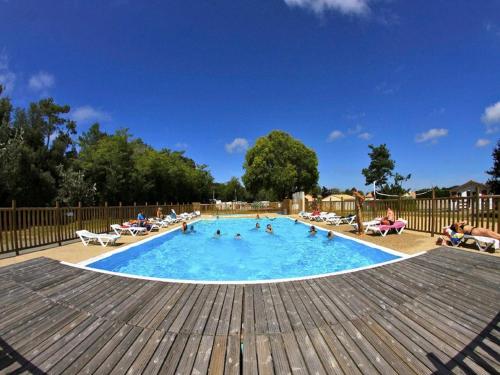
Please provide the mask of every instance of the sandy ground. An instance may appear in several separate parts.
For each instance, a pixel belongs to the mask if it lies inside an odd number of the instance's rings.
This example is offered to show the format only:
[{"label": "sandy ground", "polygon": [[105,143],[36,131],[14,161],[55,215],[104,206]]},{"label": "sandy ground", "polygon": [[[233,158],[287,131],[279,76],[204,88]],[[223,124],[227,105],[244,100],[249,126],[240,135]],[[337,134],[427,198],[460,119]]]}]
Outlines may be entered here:
[{"label": "sandy ground", "polygon": [[[0,267],[39,257],[47,257],[52,259],[74,263],[78,263],[90,258],[95,257],[118,248],[144,239],[147,237],[153,236],[159,232],[153,232],[143,236],[122,235],[115,246],[103,247],[99,245],[92,244],[85,246],[80,242],[76,242],[39,251],[32,252],[15,257],[0,259]],[[324,223],[311,222],[311,224],[321,227],[385,247],[407,254],[414,254],[425,251],[428,251],[436,248],[435,242],[438,237],[431,237],[429,234],[411,231],[404,231],[401,235],[389,234],[385,237],[370,234],[358,236],[350,225],[345,225],[335,226]],[[160,230],[160,234],[166,231],[180,226],[180,223]],[[478,252],[476,248],[471,246],[470,249],[460,248],[461,250]],[[277,215],[271,214],[261,214],[262,219],[267,216],[272,217]],[[255,215],[240,215],[243,217],[255,217]],[[497,250],[496,256],[500,256],[500,254]],[[201,216],[213,218],[211,215],[207,216]]]}]

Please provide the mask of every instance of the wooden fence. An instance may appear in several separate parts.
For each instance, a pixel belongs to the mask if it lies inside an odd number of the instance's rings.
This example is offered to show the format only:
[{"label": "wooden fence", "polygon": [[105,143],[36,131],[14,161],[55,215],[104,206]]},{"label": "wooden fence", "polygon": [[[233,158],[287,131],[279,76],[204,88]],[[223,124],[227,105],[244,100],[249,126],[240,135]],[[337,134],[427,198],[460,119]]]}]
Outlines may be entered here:
[{"label": "wooden fence", "polygon": [[195,209],[197,209],[203,214],[214,214],[218,215],[233,214],[249,214],[272,213],[277,213],[283,211],[283,206],[281,202],[270,202],[265,204],[257,203],[234,203],[212,204],[195,204]]},{"label": "wooden fence", "polygon": [[[14,201],[10,208],[0,208],[0,255],[13,252],[17,254],[23,250],[57,244],[76,239],[76,230],[85,229],[98,233],[108,232],[112,223],[120,223],[136,217],[140,210],[147,216],[155,216],[158,206],[162,208],[164,214],[169,213],[172,208],[178,213],[199,210],[203,214],[237,214],[282,212],[288,210],[286,202],[271,202],[267,204],[236,204],[223,206],[214,204],[199,204],[201,203],[149,205],[82,207],[48,207],[44,208],[17,207]],[[483,227],[500,232],[500,196],[427,198],[415,199],[395,199],[366,201],[363,208],[365,220],[384,216],[388,207],[392,208],[397,216],[408,220],[408,229],[434,234],[441,233],[443,227],[457,221],[466,221],[474,226]],[[317,207],[320,211],[334,212],[339,215],[354,213],[354,201],[341,201],[339,202],[310,202],[306,204],[306,210],[311,211]]]},{"label": "wooden fence", "polygon": [[[500,233],[500,196],[495,194],[490,196],[457,197],[406,199],[393,199],[365,201],[363,207],[364,220],[368,220],[386,215],[387,208],[392,208],[398,218],[408,219],[407,229],[435,234],[442,233],[443,227],[458,221],[466,221],[473,226],[491,229]],[[306,211],[317,209],[321,211],[332,212],[342,216],[354,213],[354,201],[324,202],[306,202]]]},{"label": "wooden fence", "polygon": [[156,210],[160,207],[165,215],[173,209],[178,213],[193,211],[193,204],[179,204],[115,206],[84,207],[80,205],[76,207],[62,207],[58,206],[41,208],[19,207],[13,202],[10,208],[0,208],[0,254],[12,252],[18,254],[21,250],[56,244],[61,245],[63,242],[76,239],[76,230],[85,229],[97,233],[110,232],[110,225],[114,223],[121,223],[137,217],[137,214],[141,211],[148,217],[156,216]]}]

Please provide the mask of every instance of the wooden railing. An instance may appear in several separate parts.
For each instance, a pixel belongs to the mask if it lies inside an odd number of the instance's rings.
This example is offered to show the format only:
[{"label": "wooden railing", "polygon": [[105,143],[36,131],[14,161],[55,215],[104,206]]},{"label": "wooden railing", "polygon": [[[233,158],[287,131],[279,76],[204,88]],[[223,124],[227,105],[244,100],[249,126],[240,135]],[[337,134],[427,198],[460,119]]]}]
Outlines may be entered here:
[{"label": "wooden railing", "polygon": [[27,207],[19,207],[13,202],[10,208],[0,208],[0,254],[13,252],[17,254],[22,250],[57,244],[61,245],[63,242],[76,239],[76,230],[85,229],[97,233],[109,232],[111,223],[122,223],[128,220],[136,218],[140,210],[148,217],[156,216],[157,209],[161,206],[163,214],[169,214],[173,208],[177,213],[193,211],[193,204],[161,204],[152,205],[112,206],[84,207],[80,205],[75,207],[63,207],[59,206],[39,208]]},{"label": "wooden railing", "polygon": [[[459,221],[465,221],[474,226],[487,228],[500,233],[500,196],[496,195],[488,196],[456,197],[407,199],[392,199],[365,201],[363,205],[363,215],[366,220],[385,216],[388,208],[393,209],[397,217],[408,220],[407,229],[435,234],[442,233],[443,227]],[[354,214],[354,201],[322,202],[306,202],[306,211],[317,209],[321,211],[332,212],[340,215]]]}]

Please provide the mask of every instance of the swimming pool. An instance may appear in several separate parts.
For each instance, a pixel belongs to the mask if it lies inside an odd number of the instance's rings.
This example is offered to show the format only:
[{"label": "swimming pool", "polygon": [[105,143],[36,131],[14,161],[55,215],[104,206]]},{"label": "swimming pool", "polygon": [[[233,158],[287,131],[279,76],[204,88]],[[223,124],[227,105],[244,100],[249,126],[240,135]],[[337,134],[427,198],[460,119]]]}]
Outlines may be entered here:
[{"label": "swimming pool", "polygon": [[[144,277],[166,279],[178,281],[239,282],[278,280],[310,277],[366,267],[400,259],[401,254],[338,234],[331,241],[326,238],[327,231],[319,230],[315,236],[308,236],[308,226],[301,223],[296,223],[288,218],[272,219],[232,219],[202,220],[189,224],[194,226],[194,232],[185,234],[177,230],[162,234],[103,256],[89,260],[83,265],[94,269]],[[275,234],[265,233],[265,225],[271,223]],[[216,239],[214,235],[218,228],[222,235]],[[234,238],[237,233],[241,234],[241,239]],[[261,225],[260,229],[255,228],[257,222]]]}]

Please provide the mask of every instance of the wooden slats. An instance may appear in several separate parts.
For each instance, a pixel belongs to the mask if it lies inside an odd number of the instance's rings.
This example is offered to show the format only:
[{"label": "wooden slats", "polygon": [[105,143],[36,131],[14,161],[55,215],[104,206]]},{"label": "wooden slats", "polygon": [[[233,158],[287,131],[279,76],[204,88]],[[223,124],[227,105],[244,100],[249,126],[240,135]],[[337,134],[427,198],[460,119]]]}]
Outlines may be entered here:
[{"label": "wooden slats", "polygon": [[[3,352],[0,361],[0,372],[94,373],[237,374],[362,374],[497,373],[500,369],[500,258],[446,249],[440,249],[415,258],[373,269],[337,276],[292,282],[249,285],[216,285],[178,284],[122,278],[69,267],[47,259],[36,259],[0,269],[0,333]],[[31,219],[27,217],[19,222],[21,227]]]}]

